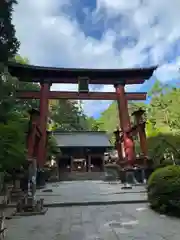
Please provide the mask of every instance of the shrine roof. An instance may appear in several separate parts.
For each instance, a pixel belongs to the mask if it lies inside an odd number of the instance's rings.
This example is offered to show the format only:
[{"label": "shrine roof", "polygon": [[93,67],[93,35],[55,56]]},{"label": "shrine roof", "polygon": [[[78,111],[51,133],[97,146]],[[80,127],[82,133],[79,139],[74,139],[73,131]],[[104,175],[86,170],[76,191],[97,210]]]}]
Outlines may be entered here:
[{"label": "shrine roof", "polygon": [[111,143],[110,143],[108,135],[104,131],[98,132],[88,131],[70,132],[57,132],[59,131],[55,132],[54,131],[53,135],[56,140],[58,147],[111,147]]},{"label": "shrine roof", "polygon": [[123,82],[125,84],[134,84],[143,83],[147,79],[148,79],[152,76],[153,72],[157,67],[142,68],[120,69],[96,69],[74,68],[60,68],[46,67],[30,65],[23,64],[10,62],[8,64],[8,69],[11,75],[17,77],[20,81],[29,82],[33,81],[34,82],[39,82],[44,80],[48,80],[52,83],[78,83],[78,78],[88,78],[90,84],[115,84]]}]

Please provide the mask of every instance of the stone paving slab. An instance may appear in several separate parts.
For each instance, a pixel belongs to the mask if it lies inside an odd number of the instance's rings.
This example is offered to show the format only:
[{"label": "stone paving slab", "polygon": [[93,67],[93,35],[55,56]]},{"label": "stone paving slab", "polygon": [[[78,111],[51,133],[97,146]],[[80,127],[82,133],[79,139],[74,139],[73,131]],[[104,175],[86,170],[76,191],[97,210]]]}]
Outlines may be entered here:
[{"label": "stone paving slab", "polygon": [[128,205],[120,205],[102,206],[74,207],[68,208],[53,208],[49,209],[45,216],[22,217],[18,219],[14,219],[7,222],[8,226],[7,240],[11,240],[15,239],[22,240],[29,240],[33,239],[42,240],[96,240],[139,240],[143,239],[150,240],[180,240],[180,220],[175,218],[171,218],[159,215],[150,210],[146,204]]},{"label": "stone paving slab", "polygon": [[148,198],[145,191],[145,187],[141,186],[137,186],[132,189],[121,190],[122,184],[118,183],[109,184],[108,182],[98,181],[76,181],[72,182],[63,182],[56,184],[47,184],[46,188],[52,189],[52,192],[43,192],[43,190],[37,190],[37,197],[41,197],[44,198],[45,204],[71,203],[72,202],[76,203],[85,202],[98,202],[127,201],[144,201]]}]

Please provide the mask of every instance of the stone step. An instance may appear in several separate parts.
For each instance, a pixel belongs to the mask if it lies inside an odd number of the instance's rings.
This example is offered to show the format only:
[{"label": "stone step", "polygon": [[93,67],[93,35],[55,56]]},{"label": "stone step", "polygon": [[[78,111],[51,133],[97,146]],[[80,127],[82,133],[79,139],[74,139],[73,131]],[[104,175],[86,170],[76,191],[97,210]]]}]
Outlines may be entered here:
[{"label": "stone step", "polygon": [[104,172],[73,172],[69,173],[60,173],[60,180],[65,181],[72,181],[89,180],[102,180],[106,177],[105,176]]}]

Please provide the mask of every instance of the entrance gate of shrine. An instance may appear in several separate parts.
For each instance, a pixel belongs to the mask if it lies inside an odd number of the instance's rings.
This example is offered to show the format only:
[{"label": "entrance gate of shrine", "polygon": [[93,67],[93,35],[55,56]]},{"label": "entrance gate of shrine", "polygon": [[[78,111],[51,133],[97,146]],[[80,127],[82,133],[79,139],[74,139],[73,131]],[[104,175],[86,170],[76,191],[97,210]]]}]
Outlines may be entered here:
[{"label": "entrance gate of shrine", "polygon": [[[142,122],[142,115],[143,111],[138,111],[135,113],[137,124],[135,128],[132,128],[128,111],[128,100],[146,100],[146,92],[137,92],[125,93],[125,85],[134,84],[141,84],[151,77],[156,67],[133,69],[89,69],[55,68],[43,67],[28,65],[24,65],[16,63],[9,63],[8,68],[11,75],[16,77],[23,82],[35,82],[41,85],[40,91],[17,91],[17,98],[22,99],[40,99],[40,104],[39,115],[37,119],[37,113],[33,115],[31,120],[32,126],[28,140],[28,158],[36,157],[39,166],[43,168],[46,158],[47,127],[48,113],[48,99],[64,99],[93,100],[116,100],[118,104],[118,108],[121,131],[117,130],[116,133],[116,144],[120,162],[123,158],[122,153],[122,142],[124,150],[126,162],[130,165],[134,164],[136,159],[133,138],[133,134],[139,133],[141,149],[145,158],[147,154],[146,138],[144,128],[144,122]],[[61,92],[54,91],[50,91],[50,88],[53,83],[57,84],[78,84],[79,88],[78,92],[59,91]],[[89,92],[89,84],[113,85],[115,88],[115,92]]]}]

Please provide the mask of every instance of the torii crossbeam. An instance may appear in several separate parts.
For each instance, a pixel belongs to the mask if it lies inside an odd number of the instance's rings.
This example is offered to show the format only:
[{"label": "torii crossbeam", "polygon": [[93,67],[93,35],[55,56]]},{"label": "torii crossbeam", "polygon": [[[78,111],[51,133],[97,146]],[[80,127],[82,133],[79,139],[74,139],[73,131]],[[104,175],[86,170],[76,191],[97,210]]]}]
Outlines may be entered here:
[{"label": "torii crossbeam", "polygon": [[[104,99],[111,100],[117,100],[117,94],[114,92],[93,92],[83,93],[64,91],[59,92],[57,91],[49,91],[48,95],[48,99],[61,99],[80,100],[106,100]],[[40,99],[41,95],[40,96],[40,91],[17,91],[16,96],[21,99]],[[138,93],[134,92],[130,92],[125,94],[127,100],[146,100],[146,92],[142,92]]]}]

